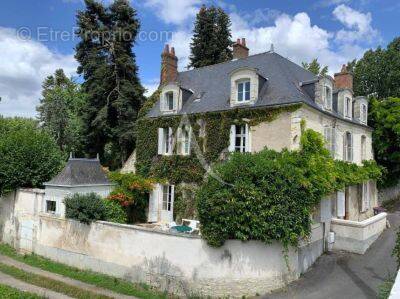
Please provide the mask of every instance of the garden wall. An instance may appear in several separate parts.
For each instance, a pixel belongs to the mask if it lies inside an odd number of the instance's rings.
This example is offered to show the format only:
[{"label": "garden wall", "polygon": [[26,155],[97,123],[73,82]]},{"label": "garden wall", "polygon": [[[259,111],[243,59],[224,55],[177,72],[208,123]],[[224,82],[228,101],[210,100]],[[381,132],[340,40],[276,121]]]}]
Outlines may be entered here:
[{"label": "garden wall", "polygon": [[[15,225],[8,225],[8,229],[3,231],[4,241],[25,252],[32,252],[75,267],[89,269],[136,282],[144,282],[164,290],[182,295],[198,294],[219,297],[263,294],[283,286],[287,283],[298,278],[300,274],[308,269],[323,252],[322,225],[314,224],[312,236],[308,242],[303,242],[299,249],[289,251],[286,265],[282,247],[278,242],[267,245],[257,241],[243,242],[232,240],[220,248],[209,247],[202,239],[196,236],[166,233],[137,226],[115,224],[106,222],[96,222],[89,226],[72,220],[68,220],[45,214],[37,213],[41,194],[32,192],[28,194],[17,193],[16,207],[26,206],[26,212],[13,213],[11,208],[8,213],[4,213],[5,222],[23,223],[28,229],[22,230]],[[10,196],[5,202],[13,201],[14,196]],[[19,194],[24,196],[18,200]]]}]

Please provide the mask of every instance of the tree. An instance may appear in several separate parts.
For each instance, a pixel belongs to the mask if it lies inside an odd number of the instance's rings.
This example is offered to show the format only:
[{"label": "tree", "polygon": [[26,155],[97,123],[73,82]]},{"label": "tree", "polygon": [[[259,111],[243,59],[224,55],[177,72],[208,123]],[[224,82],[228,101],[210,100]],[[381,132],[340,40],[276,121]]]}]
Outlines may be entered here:
[{"label": "tree", "polygon": [[324,66],[321,70],[321,66],[316,57],[310,63],[304,62],[302,62],[302,66],[309,71],[317,75],[325,76],[328,72],[328,66]]},{"label": "tree", "polygon": [[90,155],[100,154],[103,161],[113,168],[117,168],[124,162],[135,147],[135,129],[138,112],[144,101],[144,90],[138,77],[138,69],[132,49],[134,45],[140,26],[135,9],[131,7],[127,0],[116,0],[107,8],[93,0],[85,0],[86,10],[78,12],[77,18],[78,28],[77,33],[81,40],[76,47],[76,58],[79,63],[78,73],[84,76],[83,90],[88,94],[87,104],[84,109],[84,119],[87,142],[86,149]]},{"label": "tree", "polygon": [[203,5],[197,15],[196,18],[191,45],[191,51],[189,67],[197,68],[227,61],[232,59],[232,43],[231,39],[232,37],[230,28],[231,24],[229,16],[220,8],[216,8],[212,6],[208,8]]},{"label": "tree", "polygon": [[62,167],[64,158],[55,141],[46,131],[38,127],[38,122],[30,119],[14,118],[0,118],[0,195],[14,190],[20,187],[41,187],[43,183],[50,180]]},{"label": "tree", "polygon": [[375,50],[369,50],[365,52],[362,58],[355,63],[354,70],[354,91],[356,95],[372,95],[377,98],[381,99],[389,97],[400,97],[400,37],[393,40],[387,47],[385,50],[379,47]]},{"label": "tree", "polygon": [[46,78],[42,86],[42,98],[37,109],[39,113],[39,119],[43,127],[53,136],[61,150],[66,153],[73,152],[78,155],[83,155],[83,143],[82,132],[83,126],[81,118],[81,110],[85,103],[85,95],[78,84],[67,78],[62,69],[59,69],[52,75]]},{"label": "tree", "polygon": [[370,103],[370,125],[374,128],[373,135],[373,145],[375,154],[375,158],[379,164],[383,166],[387,169],[387,173],[384,179],[384,186],[394,185],[400,176],[400,98],[390,98],[380,101],[373,98]]}]

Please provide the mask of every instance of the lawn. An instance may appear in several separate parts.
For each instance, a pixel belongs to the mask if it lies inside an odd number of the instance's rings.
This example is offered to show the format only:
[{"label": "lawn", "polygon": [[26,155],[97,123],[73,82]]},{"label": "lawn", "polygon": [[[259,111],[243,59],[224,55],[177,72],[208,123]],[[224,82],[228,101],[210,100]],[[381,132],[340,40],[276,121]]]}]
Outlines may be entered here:
[{"label": "lawn", "polygon": [[34,294],[26,293],[28,292],[23,292],[13,288],[3,285],[0,284],[0,298],[7,299],[43,299],[43,297],[38,296]]},{"label": "lawn", "polygon": [[158,292],[145,285],[139,284],[134,284],[124,280],[87,270],[82,270],[59,263],[50,260],[36,255],[20,255],[11,247],[5,244],[0,244],[0,254],[2,254],[29,265],[35,267],[51,272],[55,273],[77,280],[113,291],[117,293],[134,296],[146,299],[155,299],[168,298],[172,297],[165,294]]}]

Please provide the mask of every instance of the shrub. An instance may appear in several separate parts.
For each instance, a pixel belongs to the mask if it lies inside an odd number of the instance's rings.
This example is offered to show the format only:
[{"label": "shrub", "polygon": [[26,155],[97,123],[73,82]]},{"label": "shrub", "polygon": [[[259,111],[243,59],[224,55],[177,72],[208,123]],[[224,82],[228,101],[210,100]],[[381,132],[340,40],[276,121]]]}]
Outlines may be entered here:
[{"label": "shrub", "polygon": [[75,194],[69,197],[65,198],[66,214],[66,218],[74,219],[86,224],[89,224],[94,221],[107,219],[107,214],[106,205],[101,197],[95,193],[91,193],[89,194]]},{"label": "shrub", "polygon": [[311,231],[311,213],[323,197],[348,185],[353,185],[371,178],[379,177],[380,171],[376,164],[369,162],[363,167],[348,163],[334,161],[324,147],[324,143],[321,135],[311,130],[307,130],[302,133],[301,143],[303,148],[299,151],[292,151],[284,150],[280,152],[266,149],[258,153],[252,154],[234,153],[227,162],[216,165],[213,169],[214,175],[208,177],[197,193],[197,205],[202,235],[211,246],[221,246],[227,239],[250,240],[260,240],[266,243],[270,243],[274,240],[280,241],[286,248],[290,245],[297,246],[299,238],[308,237]]},{"label": "shrub", "polygon": [[397,262],[397,267],[399,270],[400,266],[400,229],[397,233],[396,241],[395,246],[392,252],[392,256],[396,258]]},{"label": "shrub", "polygon": [[52,137],[43,130],[37,128],[37,122],[29,119],[23,119],[17,118],[13,119],[0,117],[0,195],[12,191],[19,187],[41,187],[43,183],[50,180],[61,169],[64,159],[61,152]]},{"label": "shrub", "polygon": [[125,224],[128,222],[126,209],[123,207],[117,202],[106,199],[104,201],[106,208],[106,220],[110,222]]},{"label": "shrub", "polygon": [[117,172],[111,172],[109,175],[110,180],[117,184],[116,187],[107,199],[111,201],[119,203],[123,207],[127,209],[128,213],[128,223],[142,222],[146,220],[146,209],[148,205],[148,198],[149,194],[153,189],[154,180],[146,179],[138,175],[131,173],[125,174]]}]

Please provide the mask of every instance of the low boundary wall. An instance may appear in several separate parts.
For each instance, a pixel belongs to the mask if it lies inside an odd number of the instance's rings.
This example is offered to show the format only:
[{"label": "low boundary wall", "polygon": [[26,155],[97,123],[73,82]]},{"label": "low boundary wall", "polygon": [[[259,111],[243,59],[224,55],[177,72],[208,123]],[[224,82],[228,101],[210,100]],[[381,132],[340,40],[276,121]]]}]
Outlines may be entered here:
[{"label": "low boundary wall", "polygon": [[386,221],[387,213],[381,213],[361,222],[338,219],[332,219],[331,224],[331,229],[335,234],[335,241],[333,247],[334,250],[343,250],[360,254],[364,254],[371,244],[376,240],[386,227]]}]

